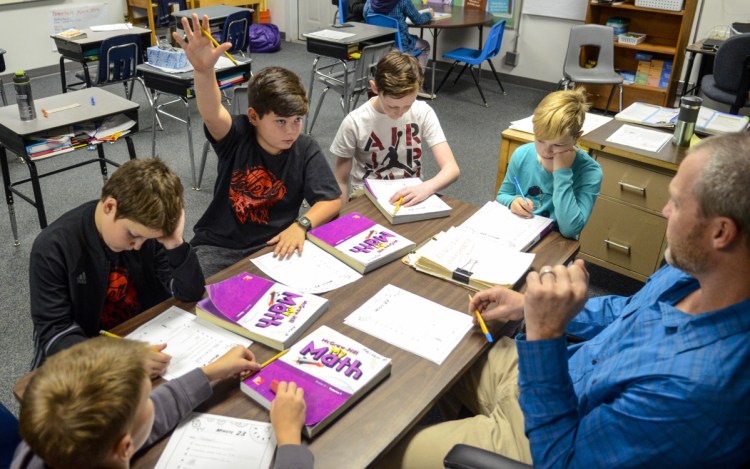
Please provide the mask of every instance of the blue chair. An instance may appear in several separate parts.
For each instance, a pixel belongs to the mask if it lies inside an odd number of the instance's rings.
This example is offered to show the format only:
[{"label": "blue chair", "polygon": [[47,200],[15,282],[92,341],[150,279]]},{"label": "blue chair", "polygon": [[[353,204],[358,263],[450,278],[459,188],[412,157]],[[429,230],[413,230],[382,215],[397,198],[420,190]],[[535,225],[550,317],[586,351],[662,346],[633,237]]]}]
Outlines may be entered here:
[{"label": "blue chair", "polygon": [[722,44],[716,54],[712,74],[704,76],[701,82],[701,89],[704,95],[713,100],[721,103],[730,105],[730,114],[737,114],[742,107],[750,106],[750,100],[748,100],[748,91],[750,91],[750,33],[730,37]]},{"label": "blue chair", "polygon": [[170,6],[173,4],[177,4],[180,11],[188,9],[186,0],[158,0],[157,7],[157,15],[158,17],[156,22],[158,26],[165,27],[174,25],[174,21],[171,15]]},{"label": "blue chair", "polygon": [[0,467],[10,467],[10,463],[16,448],[21,440],[18,428],[18,422],[15,416],[0,402]]},{"label": "blue chair", "polygon": [[341,25],[345,24],[346,20],[346,15],[348,11],[348,0],[338,0],[338,21],[340,25]]},{"label": "blue chair", "polygon": [[229,50],[230,53],[239,51],[244,56],[249,47],[249,28],[252,22],[252,17],[249,10],[243,10],[228,15],[223,26],[220,43],[229,42],[233,45]]},{"label": "blue chair", "polygon": [[143,62],[143,53],[139,36],[134,34],[128,34],[108,38],[103,41],[100,48],[97,75],[93,78],[88,76],[88,69],[84,65],[83,77],[79,71],[76,76],[84,82],[87,86],[103,86],[116,83],[124,83],[127,99],[131,99],[135,80],[140,83],[149,102],[153,100],[143,81],[137,74],[136,67]]},{"label": "blue chair", "polygon": [[443,57],[454,60],[450,68],[438,87],[436,93],[439,91],[455,67],[459,62],[463,62],[464,66],[459,74],[454,81],[454,85],[468,67],[481,96],[485,107],[488,107],[481,85],[473,70],[475,66],[480,66],[486,60],[489,64],[494,76],[504,96],[506,93],[491,59],[498,55],[501,47],[506,21],[502,20],[491,27],[489,34],[481,50],[469,48],[458,48],[444,54]]},{"label": "blue chair", "polygon": [[[366,23],[379,26],[392,28],[396,29],[395,38],[396,46],[401,53],[405,52],[401,41],[401,37],[399,27],[398,19],[382,14],[370,14],[366,16]],[[422,50],[414,50],[410,53],[416,57],[422,53]]]},{"label": "blue chair", "polygon": [[[3,82],[2,77],[0,77],[0,97],[2,100],[2,104],[3,106],[7,105],[7,101]],[[4,57],[6,50],[0,48],[0,73],[5,72],[6,68]]]}]

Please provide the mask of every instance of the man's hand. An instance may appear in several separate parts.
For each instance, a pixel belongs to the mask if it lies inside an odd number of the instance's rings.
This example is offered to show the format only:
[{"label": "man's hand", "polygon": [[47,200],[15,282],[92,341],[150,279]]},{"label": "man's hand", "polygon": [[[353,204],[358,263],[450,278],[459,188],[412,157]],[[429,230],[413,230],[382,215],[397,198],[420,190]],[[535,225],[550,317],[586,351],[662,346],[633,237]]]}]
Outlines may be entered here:
[{"label": "man's hand", "polygon": [[511,212],[519,216],[526,218],[532,218],[533,216],[534,205],[532,200],[522,197],[516,197],[512,202],[510,206]]},{"label": "man's hand", "polygon": [[277,441],[277,445],[280,446],[287,444],[301,444],[301,430],[304,423],[306,411],[306,405],[304,399],[304,390],[296,385],[294,382],[286,382],[282,381],[278,383],[275,399],[271,402],[270,416]]},{"label": "man's hand", "polygon": [[231,349],[222,356],[202,369],[210,381],[218,380],[233,377],[238,377],[250,371],[256,371],[260,369],[260,365],[256,361],[254,355],[248,348],[238,345]]},{"label": "man's hand", "polygon": [[527,340],[540,340],[556,338],[564,336],[567,325],[581,310],[587,299],[589,276],[582,260],[577,260],[569,267],[559,265],[554,267],[546,266],[541,269],[540,273],[534,272],[529,273],[526,279],[527,288],[525,296],[524,314],[526,325]]},{"label": "man's hand", "polygon": [[477,321],[475,313],[476,308],[480,311],[484,320],[493,320],[516,321],[523,319],[524,295],[502,286],[496,286],[475,294],[469,305],[469,311],[475,325]]},{"label": "man's hand", "polygon": [[148,374],[151,379],[155,379],[165,372],[171,360],[171,356],[162,352],[167,346],[166,343],[147,347],[149,348],[149,352],[146,356],[144,365]]},{"label": "man's hand", "polygon": [[196,72],[201,72],[212,71],[214,66],[217,62],[219,57],[231,48],[231,43],[224,43],[215,48],[211,40],[203,34],[201,27],[207,31],[210,31],[208,18],[205,14],[202,19],[202,25],[199,21],[197,14],[192,14],[192,28],[187,18],[183,17],[181,21],[185,34],[185,40],[176,32],[172,33],[173,37],[179,46],[184,50],[189,61]]},{"label": "man's hand", "polygon": [[267,242],[268,245],[276,245],[274,252],[274,257],[286,258],[291,257],[295,250],[301,255],[303,251],[303,247],[306,233],[304,228],[294,221],[289,227]]},{"label": "man's hand", "polygon": [[165,249],[170,250],[174,249],[178,247],[184,243],[184,238],[183,238],[185,222],[185,211],[183,207],[177,226],[174,231],[169,235],[158,238],[157,237],[157,241],[163,245]]},{"label": "man's hand", "polygon": [[425,200],[435,193],[424,181],[421,184],[404,188],[393,194],[389,201],[391,205],[396,205],[399,199],[403,196],[403,200],[401,205],[406,207],[415,205]]}]

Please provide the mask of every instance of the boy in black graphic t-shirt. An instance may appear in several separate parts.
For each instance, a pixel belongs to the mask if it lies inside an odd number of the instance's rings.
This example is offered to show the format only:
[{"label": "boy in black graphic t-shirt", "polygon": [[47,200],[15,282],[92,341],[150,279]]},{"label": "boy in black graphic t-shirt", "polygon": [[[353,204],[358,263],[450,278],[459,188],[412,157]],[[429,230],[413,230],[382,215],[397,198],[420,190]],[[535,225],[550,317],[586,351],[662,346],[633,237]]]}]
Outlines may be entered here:
[{"label": "boy in black graphic t-shirt", "polygon": [[[230,44],[226,42],[215,49],[209,39],[201,34],[197,15],[193,15],[192,24],[184,17],[183,24],[187,43],[175,33],[174,38],[184,49],[195,71],[195,88],[198,107],[205,124],[206,135],[218,155],[218,172],[211,203],[194,228],[195,236],[190,242],[197,247],[197,254],[206,276],[212,275],[267,245],[275,245],[274,254],[282,257],[301,252],[307,230],[325,223],[336,215],[340,208],[340,191],[320,146],[311,138],[300,134],[303,116],[307,113],[308,105],[305,90],[299,78],[292,72],[279,67],[269,67],[256,74],[250,82],[248,95],[249,107],[246,115],[232,116],[221,104],[221,97],[213,66]],[[304,216],[298,217],[303,199],[312,206]],[[203,27],[208,29],[208,19],[203,17]]]},{"label": "boy in black graphic t-shirt", "polygon": [[[115,171],[103,188],[100,199],[86,203],[66,213],[42,231],[32,246],[29,277],[31,314],[34,325],[35,354],[34,367],[39,366],[46,357],[115,326],[172,296],[182,301],[198,301],[204,293],[204,278],[195,253],[183,239],[184,217],[183,188],[178,176],[159,159],[130,160]],[[162,351],[168,343],[153,348],[148,356],[147,370],[153,378],[166,369],[171,357]]]}]

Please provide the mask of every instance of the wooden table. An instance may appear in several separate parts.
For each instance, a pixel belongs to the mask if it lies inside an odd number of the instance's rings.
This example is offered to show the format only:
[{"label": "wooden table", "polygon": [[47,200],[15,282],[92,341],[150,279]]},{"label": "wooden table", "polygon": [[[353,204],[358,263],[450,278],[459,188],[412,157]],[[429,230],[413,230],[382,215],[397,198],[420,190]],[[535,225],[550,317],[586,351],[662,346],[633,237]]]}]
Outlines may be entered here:
[{"label": "wooden table", "polygon": [[[48,226],[39,179],[88,164],[99,163],[102,177],[107,181],[107,164],[118,166],[118,164],[105,158],[103,144],[96,145],[96,157],[42,174],[38,173],[35,160],[28,157],[26,146],[34,142],[33,137],[46,137],[64,127],[91,122],[99,123],[109,117],[122,114],[136,122],[130,133],[124,137],[126,142],[130,159],[137,158],[131,136],[138,131],[138,104],[108,92],[100,88],[89,88],[77,91],[35,100],[37,119],[29,121],[20,121],[17,106],[0,107],[0,166],[12,230],[16,247],[19,243],[14,206],[14,194],[28,202],[37,209],[40,228]],[[6,148],[23,159],[31,177],[11,182]],[[29,182],[32,184],[33,198],[27,196],[15,187]],[[50,113],[48,117],[43,117],[42,109],[54,109],[76,104],[79,106],[59,112]]]},{"label": "wooden table", "polygon": [[91,81],[87,63],[99,60],[99,50],[103,41],[113,37],[130,34],[137,34],[141,40],[141,51],[145,56],[146,50],[151,44],[151,39],[152,31],[144,28],[134,27],[129,29],[116,30],[112,31],[93,31],[89,28],[81,30],[87,34],[87,38],[77,39],[72,39],[62,38],[56,35],[50,36],[54,41],[60,57],[59,62],[61,84],[63,93],[67,93],[68,87],[66,81],[65,64],[65,60],[73,61],[80,63],[83,69],[84,77],[84,83],[87,87],[91,87]]},{"label": "wooden table", "polygon": [[[366,467],[380,457],[413,427],[434,404],[489,346],[478,327],[472,330],[441,366],[405,351],[343,324],[344,318],[389,283],[465,313],[467,305],[467,290],[451,283],[419,273],[399,262],[393,262],[368,274],[354,283],[323,295],[330,300],[330,308],[311,328],[328,325],[393,360],[391,374],[322,433],[311,441],[306,441],[315,456],[316,468],[353,468]],[[242,393],[237,382],[230,380],[218,386],[210,400],[199,407],[198,411],[269,422],[268,412]],[[395,226],[397,231],[418,243],[424,242],[433,234],[464,221],[478,209],[474,206],[445,196],[444,200],[454,209],[450,217]],[[568,261],[577,253],[578,243],[561,237],[558,233],[550,233],[532,250],[538,254],[532,266],[537,270],[543,265]],[[189,310],[194,306],[170,300],[132,319],[115,330],[119,333],[126,334],[174,303]],[[357,211],[386,226],[387,222],[367,198],[361,197],[343,207],[342,213]],[[166,444],[166,439],[133,460],[133,468],[154,467]],[[260,273],[251,262],[244,260],[209,279],[209,283],[246,271]],[[260,363],[277,352],[255,342],[251,347]],[[13,391],[19,396],[28,379],[28,375],[18,382]],[[503,324],[491,322],[487,325],[497,335],[503,331]]]},{"label": "wooden table", "polygon": [[[470,8],[454,5],[443,5],[427,4],[436,12],[451,13],[450,17],[432,21],[422,25],[410,25],[410,27],[421,28],[420,37],[425,29],[429,30],[433,38],[432,51],[432,57],[431,86],[430,91],[433,100],[435,98],[435,72],[437,60],[438,40],[440,34],[443,30],[473,27],[478,27],[479,31],[479,42],[478,49],[482,50],[483,44],[483,27],[494,19],[493,15],[483,9]],[[419,2],[414,2],[418,9],[425,7]]]}]

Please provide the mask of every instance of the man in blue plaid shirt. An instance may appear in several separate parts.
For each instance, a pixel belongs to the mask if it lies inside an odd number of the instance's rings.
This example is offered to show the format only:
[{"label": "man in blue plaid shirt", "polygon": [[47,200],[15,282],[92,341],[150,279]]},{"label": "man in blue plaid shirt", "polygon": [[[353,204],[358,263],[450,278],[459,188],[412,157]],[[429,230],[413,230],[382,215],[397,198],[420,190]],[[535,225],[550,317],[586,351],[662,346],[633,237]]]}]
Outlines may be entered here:
[{"label": "man in blue plaid shirt", "polygon": [[[600,297],[586,301],[589,275],[580,259],[570,266],[548,266],[528,275],[526,295],[500,287],[477,293],[469,309],[479,308],[485,319],[526,320],[526,333],[514,341],[504,337],[458,383],[449,396],[458,399],[476,416],[415,430],[386,458],[393,467],[442,467],[442,459],[456,442],[477,446],[541,467],[738,467],[750,459],[750,135],[744,133],[710,138],[692,148],[669,186],[670,199],[662,211],[667,220],[667,265],[655,273],[633,297]],[[566,332],[586,339],[583,343],[567,346]]]}]

